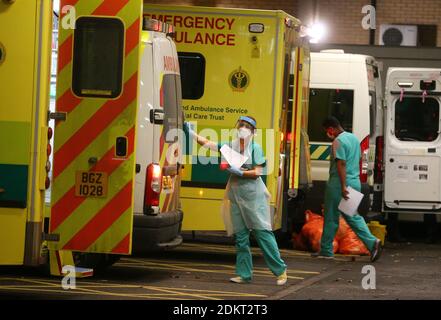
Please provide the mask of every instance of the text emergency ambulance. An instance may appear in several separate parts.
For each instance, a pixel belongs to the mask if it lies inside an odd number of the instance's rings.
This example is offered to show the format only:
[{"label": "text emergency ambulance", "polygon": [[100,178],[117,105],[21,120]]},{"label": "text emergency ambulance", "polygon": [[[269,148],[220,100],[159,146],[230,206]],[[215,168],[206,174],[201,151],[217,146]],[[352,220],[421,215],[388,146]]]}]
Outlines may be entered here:
[{"label": "text emergency ambulance", "polygon": [[[441,209],[441,147],[440,124],[441,69],[411,68],[389,68],[386,79],[385,96],[386,105],[385,118],[384,147],[384,212],[421,213],[439,213]],[[382,183],[383,172],[379,172]]]},{"label": "text emergency ambulance", "polygon": [[[175,39],[177,46],[182,78],[183,106],[187,121],[194,124],[199,135],[205,135],[210,129],[217,137],[205,136],[211,140],[222,142],[221,130],[234,128],[240,115],[248,115],[256,118],[259,131],[254,139],[262,146],[267,160],[266,175],[262,176],[271,195],[271,209],[273,216],[273,228],[289,231],[291,214],[295,209],[299,193],[310,183],[307,128],[308,110],[309,56],[308,40],[301,36],[301,25],[299,20],[281,11],[154,5],[144,4],[144,16],[173,24],[176,29]],[[225,230],[220,210],[228,177],[228,172],[219,170],[218,153],[209,151],[188,140],[187,154],[183,177],[181,198],[184,212],[183,230]],[[292,210],[288,216],[288,204],[292,204]]]},{"label": "text emergency ambulance", "polygon": [[[329,163],[331,148],[331,142],[327,137],[322,127],[323,120],[331,115],[339,119],[344,130],[351,132],[359,138],[362,155],[362,160],[360,164],[360,178],[362,185],[362,192],[366,195],[359,209],[361,214],[366,214],[372,204],[370,195],[381,194],[381,189],[378,185],[374,185],[374,168],[379,159],[376,155],[376,145],[382,139],[383,129],[382,89],[378,63],[373,57],[359,54],[348,54],[341,50],[326,50],[311,53],[310,101],[308,132],[310,140],[310,150],[312,166],[312,177],[314,188],[308,193],[307,206],[315,212],[320,212],[321,206],[324,202],[324,193],[329,174]],[[376,210],[381,211],[381,207]]]},{"label": "text emergency ambulance", "polygon": [[[61,0],[57,77],[56,112],[48,112],[51,50],[52,6],[50,1],[0,1],[0,129],[3,137],[0,142],[3,151],[0,156],[0,265],[38,265],[46,263],[50,255],[51,274],[62,275],[62,267],[74,264],[73,251],[79,265],[92,267],[113,263],[116,255],[127,255],[134,251],[143,251],[179,245],[183,241],[179,234],[183,214],[179,204],[181,141],[176,131],[182,128],[181,96],[179,66],[175,45],[167,35],[174,31],[169,25],[142,18],[142,1],[84,0]],[[44,218],[44,194],[51,184],[51,212]],[[48,123],[49,119],[56,119],[53,151],[49,142],[53,133]],[[53,153],[53,171],[48,160],[52,153]],[[85,269],[82,275],[90,275],[90,269]],[[69,22],[75,22],[75,28],[69,27]],[[21,22],[20,28],[16,27],[17,20]]]}]

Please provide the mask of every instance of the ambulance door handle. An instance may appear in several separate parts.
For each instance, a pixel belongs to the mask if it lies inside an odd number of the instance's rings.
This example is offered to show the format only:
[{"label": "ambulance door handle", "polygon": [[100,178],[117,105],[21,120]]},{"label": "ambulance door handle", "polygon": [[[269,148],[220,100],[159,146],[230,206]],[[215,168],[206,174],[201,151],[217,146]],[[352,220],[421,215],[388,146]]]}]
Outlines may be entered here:
[{"label": "ambulance door handle", "polygon": [[135,166],[135,170],[136,174],[140,173],[141,169],[141,165],[140,164],[136,164]]},{"label": "ambulance door handle", "polygon": [[150,112],[150,122],[153,124],[157,124],[162,125],[164,122],[164,111],[161,109],[151,109]]},{"label": "ambulance door handle", "polygon": [[128,151],[128,141],[127,137],[123,136],[121,136],[116,138],[115,152],[117,157],[127,157]]}]

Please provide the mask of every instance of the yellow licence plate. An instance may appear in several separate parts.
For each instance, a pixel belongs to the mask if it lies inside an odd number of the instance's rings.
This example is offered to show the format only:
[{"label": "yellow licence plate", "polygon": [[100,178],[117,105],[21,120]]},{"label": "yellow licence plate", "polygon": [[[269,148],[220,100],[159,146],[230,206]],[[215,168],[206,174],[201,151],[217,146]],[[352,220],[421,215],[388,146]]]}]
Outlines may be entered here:
[{"label": "yellow licence plate", "polygon": [[75,195],[81,197],[107,197],[108,181],[108,174],[105,172],[81,171],[76,171]]}]

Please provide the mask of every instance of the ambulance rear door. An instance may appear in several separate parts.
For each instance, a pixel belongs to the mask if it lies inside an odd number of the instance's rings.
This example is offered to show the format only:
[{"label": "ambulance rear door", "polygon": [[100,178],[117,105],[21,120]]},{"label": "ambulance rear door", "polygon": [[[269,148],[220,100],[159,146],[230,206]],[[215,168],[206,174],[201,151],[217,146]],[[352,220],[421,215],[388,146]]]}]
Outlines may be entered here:
[{"label": "ambulance rear door", "polygon": [[[66,119],[57,121],[55,128],[53,184],[51,197],[50,238],[50,249],[102,253],[131,254],[135,165],[135,133],[138,97],[138,74],[142,0],[124,1],[101,1],[79,0],[73,5],[74,10],[59,10],[65,14],[60,19],[58,58],[56,114],[60,119],[65,113]],[[66,28],[65,16],[75,16],[75,29]],[[61,7],[72,5],[72,1],[62,0]]]},{"label": "ambulance rear door", "polygon": [[386,82],[387,114],[385,137],[385,191],[384,195],[386,211],[391,209],[414,210],[441,210],[441,146],[440,121],[441,69],[391,68],[388,73]]}]

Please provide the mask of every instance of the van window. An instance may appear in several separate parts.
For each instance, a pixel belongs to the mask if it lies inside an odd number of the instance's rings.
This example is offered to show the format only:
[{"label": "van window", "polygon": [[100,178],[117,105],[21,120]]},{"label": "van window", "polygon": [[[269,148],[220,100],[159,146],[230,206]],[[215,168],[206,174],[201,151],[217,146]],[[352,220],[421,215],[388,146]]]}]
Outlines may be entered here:
[{"label": "van window", "polygon": [[322,89],[310,88],[310,99],[308,127],[308,132],[310,141],[329,141],[322,127],[322,122],[329,116],[335,116],[340,122],[345,131],[352,132],[353,118],[353,109],[354,91],[345,89]]},{"label": "van window", "polygon": [[181,81],[179,76],[174,74],[166,74],[163,78],[163,84],[162,82],[163,92],[164,124],[164,128],[163,132],[166,143],[172,143],[177,141],[178,133],[176,129],[182,129],[183,122],[182,115],[181,102],[180,81]]},{"label": "van window", "polygon": [[400,103],[399,98],[395,104],[395,136],[402,141],[423,141],[427,142],[436,140],[438,136],[439,124],[439,104],[437,100],[433,98],[425,98],[424,103],[422,97],[404,97]]},{"label": "van window", "polygon": [[185,99],[195,100],[199,99],[203,96],[204,92],[205,78],[205,59],[203,55],[198,53],[178,52],[179,63],[182,82],[182,98]]},{"label": "van window", "polygon": [[77,96],[84,97],[95,97],[116,98],[121,94],[122,88],[122,76],[124,53],[124,25],[119,19],[111,18],[85,17],[80,17],[76,22],[76,27],[74,33],[73,66],[72,90]]},{"label": "van window", "polygon": [[376,92],[374,91],[370,91],[369,94],[369,114],[370,120],[369,118],[370,126],[370,136],[372,136],[375,134],[376,124],[376,106],[377,108],[376,101]]}]

